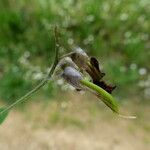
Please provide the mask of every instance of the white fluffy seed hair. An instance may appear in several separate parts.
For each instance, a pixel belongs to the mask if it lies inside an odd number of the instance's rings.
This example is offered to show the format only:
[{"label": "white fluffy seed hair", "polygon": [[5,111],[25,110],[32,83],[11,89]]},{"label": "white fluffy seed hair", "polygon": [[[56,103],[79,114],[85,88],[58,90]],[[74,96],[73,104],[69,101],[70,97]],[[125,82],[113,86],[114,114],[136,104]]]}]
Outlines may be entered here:
[{"label": "white fluffy seed hair", "polygon": [[68,66],[72,67],[76,69],[78,69],[77,65],[74,63],[70,57],[64,57],[66,58],[61,59],[58,65],[58,67],[63,68],[63,66]]},{"label": "white fluffy seed hair", "polygon": [[75,46],[73,50],[75,50],[73,51],[77,53],[85,56],[88,57],[88,56],[84,50],[77,46],[76,48]]},{"label": "white fluffy seed hair", "polygon": [[62,74],[64,70],[67,66],[69,66],[78,70],[79,70],[77,66],[72,60],[70,57],[65,57],[61,59],[58,64],[55,70],[54,75],[56,77],[60,77]]},{"label": "white fluffy seed hair", "polygon": [[87,67],[87,63],[89,60],[90,59],[88,55],[84,52],[85,51],[80,48],[81,47],[76,47],[75,49],[74,47],[74,52],[71,56],[72,59],[75,64],[81,69],[86,69]]}]

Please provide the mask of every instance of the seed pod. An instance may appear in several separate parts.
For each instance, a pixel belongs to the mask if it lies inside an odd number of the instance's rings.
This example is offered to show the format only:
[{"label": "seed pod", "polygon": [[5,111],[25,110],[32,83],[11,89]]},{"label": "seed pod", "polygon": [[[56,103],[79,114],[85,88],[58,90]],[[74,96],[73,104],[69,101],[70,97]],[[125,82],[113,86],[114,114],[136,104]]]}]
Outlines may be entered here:
[{"label": "seed pod", "polygon": [[61,59],[58,64],[56,68],[54,73],[54,77],[57,79],[61,77],[59,76],[62,76],[63,73],[65,68],[69,66],[73,68],[78,69],[78,68],[75,63],[74,63],[70,57],[65,57]]},{"label": "seed pod", "polygon": [[78,68],[76,64],[74,63],[70,57],[66,57],[62,59],[61,59],[58,65],[58,67],[64,70],[67,66],[69,66],[77,69]]},{"label": "seed pod", "polygon": [[100,68],[99,67],[99,63],[97,59],[93,57],[90,58],[81,48],[77,47],[76,49],[75,47],[75,53],[74,51],[71,55],[71,58],[76,65],[82,70],[86,71],[91,77],[93,81],[97,81],[101,80],[101,79],[105,74],[101,72]]},{"label": "seed pod", "polygon": [[69,67],[65,67],[63,72],[62,77],[70,84],[78,90],[80,90],[82,88],[80,84],[81,79],[82,81],[82,76],[81,75],[75,68],[68,66]]},{"label": "seed pod", "polygon": [[124,115],[120,114],[119,107],[117,102],[115,98],[110,94],[104,90],[100,87],[95,84],[92,84],[94,83],[88,81],[84,79],[83,79],[79,82],[81,82],[81,84],[87,87],[91,90],[93,90],[97,97],[101,99],[114,113],[118,114],[118,116],[123,118],[130,119],[135,119],[136,117],[137,116],[132,116]]},{"label": "seed pod", "polygon": [[79,47],[75,48],[73,53],[71,54],[71,58],[76,65],[81,69],[85,70],[88,66],[87,63],[89,62],[89,58],[87,54]]},{"label": "seed pod", "polygon": [[80,71],[84,73],[85,72],[87,72],[91,78],[93,83],[99,86],[109,93],[113,93],[112,92],[116,87],[117,86],[108,85],[105,81],[101,81],[103,77],[106,74],[104,73],[100,70],[100,68],[99,61],[94,57],[89,57],[80,47],[76,47],[75,49],[74,47],[74,52],[68,54],[67,56],[71,56],[70,57],[74,63],[75,64],[77,65],[80,70]]}]

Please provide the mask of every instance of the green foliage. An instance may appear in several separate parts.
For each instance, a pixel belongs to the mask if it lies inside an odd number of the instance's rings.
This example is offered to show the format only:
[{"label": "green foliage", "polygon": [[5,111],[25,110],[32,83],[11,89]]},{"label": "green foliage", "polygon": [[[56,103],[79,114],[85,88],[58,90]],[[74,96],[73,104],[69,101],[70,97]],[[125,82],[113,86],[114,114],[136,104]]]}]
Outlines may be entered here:
[{"label": "green foliage", "polygon": [[[25,78],[25,72],[30,72],[34,73],[31,68],[18,64],[19,60],[26,51],[30,53],[29,63],[34,66],[36,65],[42,67],[41,71],[45,70],[48,65],[52,62],[54,55],[53,51],[54,45],[52,28],[56,23],[60,28],[60,42],[66,48],[61,50],[62,53],[69,51],[72,44],[76,44],[87,50],[91,54],[100,58],[100,62],[104,65],[104,70],[109,80],[111,80],[117,85],[125,89],[124,93],[129,93],[129,90],[134,87],[136,92],[139,88],[136,84],[145,78],[148,78],[148,75],[144,76],[139,75],[139,69],[144,67],[147,71],[150,70],[149,61],[150,53],[149,49],[150,47],[149,43],[150,39],[148,33],[150,33],[150,17],[149,0],[121,0],[123,1],[115,0],[81,0],[83,1],[75,0],[49,0],[45,1],[41,0],[28,0],[30,1],[23,0],[17,1],[19,0],[1,0],[0,3],[0,76],[1,83],[0,84],[0,97],[6,100],[12,100],[26,92],[32,86],[31,76]],[[45,89],[49,90],[50,97],[56,91],[51,89],[56,86],[50,85],[50,87]],[[14,73],[12,64],[17,64],[18,71]],[[132,64],[136,64],[136,69],[129,69]]]},{"label": "green foliage", "polygon": [[1,79],[0,86],[0,92],[1,98],[5,100],[10,103],[14,102],[15,100],[23,95],[28,92],[31,86],[31,81],[26,80],[24,77],[24,75],[25,71],[20,68],[18,67],[20,66],[11,65],[9,69],[3,76]]},{"label": "green foliage", "polygon": [[5,113],[1,113],[2,111],[6,109],[1,107],[0,109],[0,124],[2,124],[8,115],[8,111],[3,112]]}]

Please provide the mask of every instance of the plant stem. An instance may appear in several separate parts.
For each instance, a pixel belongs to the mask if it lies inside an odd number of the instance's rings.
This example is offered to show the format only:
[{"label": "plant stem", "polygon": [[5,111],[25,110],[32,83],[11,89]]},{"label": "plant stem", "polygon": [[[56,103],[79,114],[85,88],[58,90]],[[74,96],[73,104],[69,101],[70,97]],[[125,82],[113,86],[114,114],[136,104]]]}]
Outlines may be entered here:
[{"label": "plant stem", "polygon": [[47,75],[45,78],[45,79],[42,80],[34,89],[30,91],[19,99],[17,100],[13,103],[7,107],[2,111],[0,113],[1,116],[4,112],[8,111],[18,104],[22,103],[23,102],[36,92],[48,82],[49,78],[51,78],[51,76],[52,76],[59,61],[58,54],[59,50],[58,37],[57,28],[56,25],[54,30],[55,44],[55,57],[54,62]]},{"label": "plant stem", "polygon": [[19,99],[17,100],[13,103],[7,107],[2,111],[1,110],[0,115],[7,111],[8,111],[14,107],[14,106],[23,102],[24,101],[37,91],[46,84],[48,80],[44,79],[43,82],[42,80],[40,84],[39,84],[32,90],[23,96]]}]

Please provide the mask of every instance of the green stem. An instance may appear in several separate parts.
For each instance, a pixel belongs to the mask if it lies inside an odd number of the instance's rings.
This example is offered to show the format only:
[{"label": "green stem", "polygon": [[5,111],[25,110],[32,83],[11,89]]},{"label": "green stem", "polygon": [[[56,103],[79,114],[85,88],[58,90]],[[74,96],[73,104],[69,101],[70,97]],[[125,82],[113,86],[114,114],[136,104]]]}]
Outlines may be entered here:
[{"label": "green stem", "polygon": [[113,95],[111,95],[100,87],[87,80],[83,79],[79,82],[81,82],[81,84],[91,89],[97,93],[98,95],[97,96],[102,98],[102,100],[113,112],[118,113],[119,113],[118,105],[116,101],[112,96]]},{"label": "green stem", "polygon": [[18,104],[22,103],[24,101],[37,91],[42,87],[49,81],[45,79],[32,90],[23,96],[21,98],[17,100],[13,103],[7,107],[2,111],[0,113],[1,116],[4,112],[8,111]]},{"label": "green stem", "polygon": [[52,76],[59,61],[58,54],[59,49],[58,38],[57,31],[57,27],[55,27],[55,35],[54,33],[55,41],[55,58],[54,62],[47,75],[46,78],[41,81],[34,89],[30,91],[19,99],[17,100],[13,103],[7,107],[2,111],[0,112],[0,116],[1,115],[6,112],[13,108],[15,106],[23,102],[36,92],[48,82],[49,78],[51,78],[51,76]]}]

